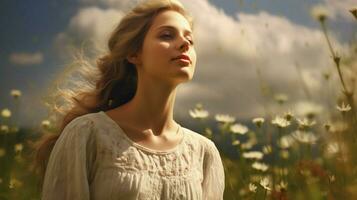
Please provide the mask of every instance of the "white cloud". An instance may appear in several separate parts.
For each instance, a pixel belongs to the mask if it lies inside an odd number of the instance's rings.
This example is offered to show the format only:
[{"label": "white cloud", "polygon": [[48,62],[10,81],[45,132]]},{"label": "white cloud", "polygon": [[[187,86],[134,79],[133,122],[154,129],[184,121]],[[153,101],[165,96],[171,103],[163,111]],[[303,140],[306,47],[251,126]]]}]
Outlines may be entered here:
[{"label": "white cloud", "polygon": [[[181,85],[180,92],[177,98],[178,112],[183,115],[188,116],[187,111],[199,101],[211,108],[211,112],[224,112],[244,118],[263,115],[263,105],[264,100],[260,91],[260,85],[256,71],[260,69],[264,81],[270,85],[275,93],[287,93],[292,103],[303,95],[303,89],[299,82],[295,65],[298,64],[303,74],[303,79],[308,82],[308,86],[312,93],[321,90],[319,78],[322,78],[322,71],[333,65],[329,54],[327,46],[321,31],[296,24],[283,17],[273,15],[266,12],[261,12],[257,14],[237,13],[235,17],[229,16],[220,9],[216,8],[206,0],[181,0],[195,18],[194,32],[196,40],[196,49],[198,57],[194,80],[190,83]],[[78,13],[72,18],[67,30],[59,35],[57,40],[62,46],[72,40],[76,41],[84,39],[91,39],[99,46],[104,46],[108,37],[107,33],[111,31],[121,18],[130,5],[124,2],[119,9],[105,9],[94,6],[80,9]],[[340,53],[345,45],[339,43],[332,35],[332,42]],[[120,1],[108,0],[102,0],[100,4],[108,6]],[[91,2],[91,0],[82,0],[82,2]]]},{"label": "white cloud", "polygon": [[355,0],[324,0],[324,2],[326,6],[330,12],[331,18],[336,19],[336,17],[341,17],[345,19],[350,19],[348,20],[353,21],[355,20],[353,16],[349,11],[350,10],[353,8],[356,8],[357,4]]},{"label": "white cloud", "polygon": [[[211,88],[212,93],[220,94],[221,98],[219,101],[215,100],[210,101],[204,97],[208,104],[215,104],[215,111],[221,110],[244,117],[249,117],[261,114],[263,110],[262,106],[263,102],[256,69],[259,68],[265,81],[271,86],[274,92],[278,93],[282,92],[289,94],[290,103],[294,103],[299,98],[304,97],[303,87],[299,81],[298,72],[295,65],[298,64],[302,72],[302,78],[306,83],[311,93],[315,93],[321,89],[320,80],[322,76],[322,71],[328,68],[333,64],[329,55],[328,48],[321,31],[296,24],[282,17],[263,12],[257,14],[237,13],[236,18],[228,16],[221,10],[216,8],[205,1],[194,1],[184,0],[185,4],[194,16],[196,21],[195,33],[197,34],[198,65],[196,70],[197,82],[207,88]],[[332,42],[341,53],[343,46],[332,36]]]},{"label": "white cloud", "polygon": [[114,8],[122,10],[128,10],[133,7],[139,2],[143,0],[79,0],[79,2],[83,5],[94,5],[103,7],[108,8]]},{"label": "white cloud", "polygon": [[77,47],[84,44],[86,49],[95,48],[95,50],[102,50],[107,48],[107,41],[109,38],[111,32],[123,16],[123,12],[115,9],[103,9],[96,7],[93,6],[80,9],[76,15],[71,19],[69,24],[66,30],[58,34],[55,42],[56,46],[59,50],[59,52],[63,52],[65,54],[72,51],[63,51],[63,49],[69,50],[73,47]]},{"label": "white cloud", "polygon": [[16,52],[11,54],[10,53],[9,59],[11,63],[19,65],[30,65],[39,64],[43,62],[43,54],[40,52],[30,53]]}]

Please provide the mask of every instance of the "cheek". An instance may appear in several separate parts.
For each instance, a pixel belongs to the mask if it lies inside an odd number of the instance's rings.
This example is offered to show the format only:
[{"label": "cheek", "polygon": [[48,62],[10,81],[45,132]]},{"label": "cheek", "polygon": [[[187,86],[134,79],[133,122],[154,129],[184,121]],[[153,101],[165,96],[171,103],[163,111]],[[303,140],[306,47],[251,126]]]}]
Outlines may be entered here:
[{"label": "cheek", "polygon": [[169,53],[170,45],[169,43],[165,42],[159,42],[155,44],[153,44],[154,51],[159,53],[162,54],[167,55]]},{"label": "cheek", "polygon": [[170,56],[172,56],[169,52],[170,46],[169,44],[162,42],[157,42],[155,43],[148,43],[145,49],[145,60],[151,61],[149,62],[158,62],[162,60],[168,60]]},{"label": "cheek", "polygon": [[194,50],[191,54],[192,56],[193,62],[196,63],[197,61],[197,55],[195,51]]},{"label": "cheek", "polygon": [[193,55],[196,62],[197,59],[197,54],[195,50],[193,50]]}]

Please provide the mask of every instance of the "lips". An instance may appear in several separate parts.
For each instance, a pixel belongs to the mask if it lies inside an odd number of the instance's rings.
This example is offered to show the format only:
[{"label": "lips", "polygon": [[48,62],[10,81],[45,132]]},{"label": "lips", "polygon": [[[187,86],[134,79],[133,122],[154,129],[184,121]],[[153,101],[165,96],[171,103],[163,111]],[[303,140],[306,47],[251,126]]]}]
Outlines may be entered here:
[{"label": "lips", "polygon": [[191,60],[190,57],[184,54],[182,54],[174,58],[173,59],[173,60],[180,59],[188,60],[191,64]]}]

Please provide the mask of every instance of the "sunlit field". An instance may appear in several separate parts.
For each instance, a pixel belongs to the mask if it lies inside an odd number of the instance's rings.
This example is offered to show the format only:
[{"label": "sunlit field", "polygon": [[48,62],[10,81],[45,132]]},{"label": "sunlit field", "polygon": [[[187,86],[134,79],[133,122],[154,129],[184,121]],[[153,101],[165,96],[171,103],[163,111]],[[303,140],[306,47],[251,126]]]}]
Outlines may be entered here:
[{"label": "sunlit field", "polygon": [[[287,103],[291,100],[288,94],[270,91],[270,82],[264,80],[264,73],[257,69],[256,80],[251,81],[259,82],[261,94],[265,100],[274,103],[264,105],[264,113],[248,120],[241,121],[237,117],[223,113],[213,113],[205,108],[209,106],[198,102],[186,114],[199,129],[195,130],[215,142],[221,154],[225,170],[226,186],[224,199],[279,199],[316,200],[323,199],[350,200],[357,199],[357,99],[356,95],[357,55],[357,41],[353,41],[344,50],[350,52],[348,57],[343,57],[335,48],[335,44],[330,38],[328,25],[329,19],[323,9],[316,8],[312,13],[315,22],[319,24],[323,34],[321,39],[326,42],[324,48],[328,49],[331,62],[329,73],[321,71],[322,81],[321,85],[325,95],[311,93],[304,79],[300,79],[299,86],[303,89],[308,100],[317,99],[327,99],[328,103],[320,103],[316,100],[293,106],[287,107]],[[44,119],[38,122],[38,126],[31,129],[25,129],[18,125],[16,116],[22,115],[20,110],[5,108],[0,104],[1,117],[0,122],[0,200],[7,199],[40,199],[38,183],[39,177],[34,173],[31,163],[34,155],[32,145],[40,136],[53,128],[51,119]],[[11,96],[15,109],[23,96],[22,91],[16,89],[7,92]],[[357,24],[357,8],[352,8],[347,11]],[[279,79],[280,75],[275,78]]]}]

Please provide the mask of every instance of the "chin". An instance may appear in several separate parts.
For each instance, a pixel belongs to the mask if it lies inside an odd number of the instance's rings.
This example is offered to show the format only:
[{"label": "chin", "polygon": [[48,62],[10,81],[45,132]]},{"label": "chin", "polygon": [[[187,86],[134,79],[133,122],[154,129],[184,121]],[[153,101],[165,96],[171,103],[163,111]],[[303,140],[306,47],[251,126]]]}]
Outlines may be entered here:
[{"label": "chin", "polygon": [[178,81],[182,83],[190,82],[192,79],[193,78],[192,75],[187,75],[186,77],[183,77]]},{"label": "chin", "polygon": [[192,80],[192,77],[187,75],[188,76],[182,76],[174,78],[173,82],[172,80],[173,85],[177,85],[189,82]]}]

